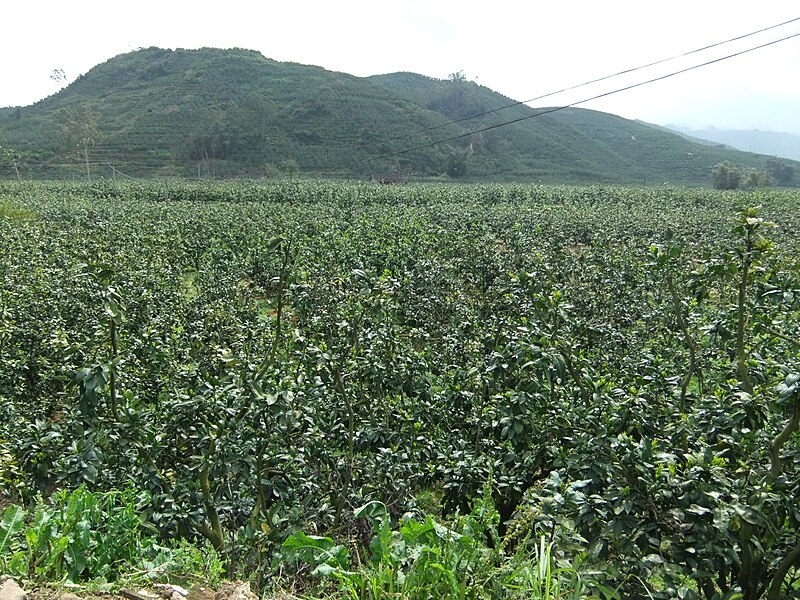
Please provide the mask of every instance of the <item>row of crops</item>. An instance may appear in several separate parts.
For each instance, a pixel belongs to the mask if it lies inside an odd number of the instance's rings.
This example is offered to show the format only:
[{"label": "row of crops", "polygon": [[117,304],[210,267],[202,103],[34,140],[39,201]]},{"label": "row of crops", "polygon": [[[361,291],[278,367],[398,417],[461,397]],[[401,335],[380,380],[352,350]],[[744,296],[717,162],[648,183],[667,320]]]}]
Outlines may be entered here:
[{"label": "row of crops", "polygon": [[[792,191],[725,193],[700,190],[502,186],[376,186],[342,183],[82,184],[0,183],[0,500],[29,506],[78,488],[86,493],[131,493],[143,524],[163,540],[180,539],[212,547],[229,572],[267,582],[288,571],[327,573],[357,597],[367,597],[347,566],[361,556],[374,528],[384,561],[392,555],[395,574],[411,569],[421,553],[400,552],[391,539],[422,539],[416,523],[433,538],[476,550],[469,567],[449,565],[455,587],[467,597],[520,595],[518,571],[490,581],[478,565],[541,554],[596,584],[594,594],[625,598],[800,598],[800,196]],[[14,567],[33,575],[37,565],[20,555]]]}]

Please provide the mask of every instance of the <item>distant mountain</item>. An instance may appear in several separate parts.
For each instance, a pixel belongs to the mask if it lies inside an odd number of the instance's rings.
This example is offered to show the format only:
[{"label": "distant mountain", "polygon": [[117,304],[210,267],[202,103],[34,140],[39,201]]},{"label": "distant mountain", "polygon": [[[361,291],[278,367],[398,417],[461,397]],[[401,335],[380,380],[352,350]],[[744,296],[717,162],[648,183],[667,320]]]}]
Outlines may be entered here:
[{"label": "distant mountain", "polygon": [[412,73],[398,73],[361,78],[316,67],[271,60],[254,51],[238,49],[165,50],[151,47],[118,56],[96,67],[58,93],[30,106],[0,109],[0,177],[85,177],[87,169],[93,177],[138,176],[250,177],[292,175],[337,177],[450,178],[459,180],[637,184],[666,182],[699,186],[708,184],[711,166],[726,160],[747,168],[765,168],[767,157],[698,143],[656,127],[599,112],[574,108],[561,110],[530,108],[468,80],[437,80]]},{"label": "distant mountain", "polygon": [[711,128],[701,129],[693,129],[667,124],[667,128],[698,138],[725,145],[739,150],[768,155],[800,161],[800,135],[780,132],[753,130],[732,130]]}]

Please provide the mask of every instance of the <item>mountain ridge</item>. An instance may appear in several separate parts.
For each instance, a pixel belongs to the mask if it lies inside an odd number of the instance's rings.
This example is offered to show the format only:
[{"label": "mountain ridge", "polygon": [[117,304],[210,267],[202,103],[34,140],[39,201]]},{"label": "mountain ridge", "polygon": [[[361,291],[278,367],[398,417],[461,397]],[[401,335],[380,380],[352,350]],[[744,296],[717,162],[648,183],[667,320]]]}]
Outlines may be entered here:
[{"label": "mountain ridge", "polygon": [[749,169],[764,169],[766,157],[696,144],[652,126],[601,112],[572,108],[541,114],[552,109],[531,108],[466,79],[439,80],[409,72],[360,77],[297,63],[275,61],[249,49],[166,50],[149,47],[117,56],[101,63],[57,93],[27,107],[12,107],[0,112],[0,146],[11,149],[13,159],[0,160],[0,176],[11,177],[18,172],[27,177],[138,176],[250,177],[277,176],[367,177],[377,172],[422,179],[447,177],[458,180],[527,181],[550,183],[662,183],[706,185],[712,165],[727,160]]},{"label": "mountain ridge", "polygon": [[714,143],[722,144],[743,151],[747,151],[800,161],[800,135],[787,132],[781,132],[755,129],[751,130],[708,127],[698,129],[669,124],[665,126],[669,129]]}]

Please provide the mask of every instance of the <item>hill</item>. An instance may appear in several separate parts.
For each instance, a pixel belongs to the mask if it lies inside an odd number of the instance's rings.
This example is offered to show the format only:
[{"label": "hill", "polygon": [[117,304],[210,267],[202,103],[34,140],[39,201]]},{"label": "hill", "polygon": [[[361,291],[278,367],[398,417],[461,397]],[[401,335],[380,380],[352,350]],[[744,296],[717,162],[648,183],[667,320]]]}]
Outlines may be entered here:
[{"label": "hill", "polygon": [[149,48],[117,56],[96,67],[58,93],[26,107],[0,109],[0,177],[34,177],[143,176],[255,177],[299,173],[312,176],[357,177],[388,173],[421,178],[445,176],[475,180],[510,180],[573,183],[663,183],[706,185],[711,166],[726,159],[747,168],[764,168],[766,157],[717,147],[700,145],[663,130],[596,111],[570,109],[549,113],[523,105],[503,109],[514,101],[487,88],[462,79],[438,80],[406,72],[362,78],[317,67],[271,60],[254,51],[239,49],[168,50]]},{"label": "hill", "polygon": [[[85,161],[76,147],[85,136],[84,123],[92,122],[90,157],[94,170],[111,162],[121,171],[139,175],[200,175],[205,176],[260,175],[267,169],[293,161],[300,169],[323,173],[350,174],[349,163],[360,163],[371,155],[360,146],[393,135],[403,128],[424,129],[445,119],[360,78],[316,67],[272,61],[253,51],[204,49],[171,51],[151,48],[120,55],[94,68],[62,91],[5,118],[0,124],[0,139],[7,145],[33,154],[39,168],[52,173],[55,166],[74,173]],[[443,148],[432,148],[423,153],[409,153],[405,163],[424,170],[425,164],[444,161]],[[392,144],[376,145],[373,152],[388,153],[396,149]]]},{"label": "hill", "polygon": [[685,128],[674,125],[668,125],[669,128],[693,137],[745,151],[749,151],[800,161],[800,136],[784,132],[753,130],[736,130],[711,128],[699,129],[693,129]]},{"label": "hill", "polygon": [[[526,173],[532,178],[547,181],[626,183],[672,183],[692,185],[707,185],[711,168],[717,163],[728,161],[748,169],[765,169],[767,157],[700,142],[657,126],[596,111],[578,108],[555,109],[550,107],[534,108],[516,102],[474,82],[436,80],[412,73],[396,73],[369,78],[410,100],[453,119],[486,112],[486,116],[461,122],[475,131],[511,121],[520,121],[508,126],[490,130],[469,139],[477,139],[473,173],[483,175],[493,170],[502,176],[513,177],[515,173]],[[482,156],[488,164],[480,165]]]}]

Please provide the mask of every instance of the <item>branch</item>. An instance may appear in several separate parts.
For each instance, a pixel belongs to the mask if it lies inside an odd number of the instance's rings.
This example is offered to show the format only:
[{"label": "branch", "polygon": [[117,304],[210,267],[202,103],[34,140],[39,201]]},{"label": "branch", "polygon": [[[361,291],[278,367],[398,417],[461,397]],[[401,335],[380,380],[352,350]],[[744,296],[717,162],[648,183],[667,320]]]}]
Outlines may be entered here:
[{"label": "branch", "polygon": [[585,385],[583,382],[579,372],[575,368],[569,356],[568,352],[562,351],[560,353],[564,360],[568,370],[575,383],[576,383],[580,390],[581,396],[583,401],[588,404],[590,400],[590,397]]},{"label": "branch", "polygon": [[764,330],[768,333],[780,339],[789,343],[798,348],[800,348],[800,341],[792,338],[773,329],[769,327],[764,327]]},{"label": "branch", "polygon": [[800,425],[800,407],[797,407],[789,421],[783,430],[775,437],[770,446],[770,460],[771,462],[769,474],[769,478],[770,482],[774,482],[780,474],[782,467],[780,456],[780,451],[782,447],[790,437],[794,431],[796,431]]},{"label": "branch", "polygon": [[798,543],[783,559],[779,564],[771,582],[767,595],[767,600],[779,600],[782,584],[792,566],[800,562],[800,543]]},{"label": "branch", "polygon": [[683,309],[681,301],[676,289],[672,275],[667,273],[667,282],[671,297],[678,325],[684,337],[684,341],[689,350],[689,365],[681,383],[681,388],[680,405],[681,413],[685,413],[686,409],[686,398],[688,387],[692,378],[697,370],[696,358],[697,346],[693,337],[690,333],[685,319],[683,315]]},{"label": "branch", "polygon": [[[217,552],[224,552],[224,538],[218,512],[214,504],[214,500],[211,491],[207,461],[199,471],[198,477],[204,501],[207,516],[211,524],[210,528],[203,523],[200,529],[201,533],[210,541]],[[210,457],[214,450],[214,442],[212,441],[210,445],[208,453]]]}]

